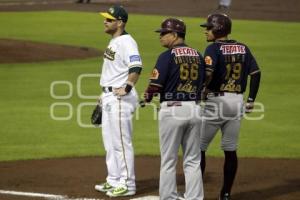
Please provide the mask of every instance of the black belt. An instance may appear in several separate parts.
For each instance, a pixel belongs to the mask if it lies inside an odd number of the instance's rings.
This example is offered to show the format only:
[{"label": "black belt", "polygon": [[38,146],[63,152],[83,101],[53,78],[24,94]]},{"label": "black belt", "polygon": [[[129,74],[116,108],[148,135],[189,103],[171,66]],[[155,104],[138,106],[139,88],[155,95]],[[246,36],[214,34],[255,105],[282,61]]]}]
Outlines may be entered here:
[{"label": "black belt", "polygon": [[106,87],[102,87],[102,91],[106,93],[114,91],[112,90],[114,89],[110,86]]},{"label": "black belt", "polygon": [[216,97],[223,96],[225,96],[225,93],[239,94],[243,94],[242,93],[236,92],[228,92],[224,91],[226,92],[212,92],[208,93],[208,95],[212,95]]},{"label": "black belt", "polygon": [[213,92],[212,95],[216,97],[220,96],[224,96],[225,95],[224,92]]},{"label": "black belt", "polygon": [[177,106],[182,106],[182,102],[180,101],[167,101],[167,105],[168,107]]},{"label": "black belt", "polygon": [[166,101],[167,107],[180,106],[182,106],[183,102],[193,102],[197,103],[197,102],[193,100],[194,101]]}]

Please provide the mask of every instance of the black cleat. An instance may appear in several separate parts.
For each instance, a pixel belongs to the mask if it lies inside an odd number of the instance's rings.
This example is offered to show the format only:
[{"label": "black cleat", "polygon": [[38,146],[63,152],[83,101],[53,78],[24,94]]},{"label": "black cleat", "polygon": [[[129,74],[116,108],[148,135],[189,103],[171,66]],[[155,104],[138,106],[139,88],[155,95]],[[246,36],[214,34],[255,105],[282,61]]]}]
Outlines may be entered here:
[{"label": "black cleat", "polygon": [[229,194],[227,193],[226,192],[223,196],[219,196],[219,200],[231,200],[231,198]]}]

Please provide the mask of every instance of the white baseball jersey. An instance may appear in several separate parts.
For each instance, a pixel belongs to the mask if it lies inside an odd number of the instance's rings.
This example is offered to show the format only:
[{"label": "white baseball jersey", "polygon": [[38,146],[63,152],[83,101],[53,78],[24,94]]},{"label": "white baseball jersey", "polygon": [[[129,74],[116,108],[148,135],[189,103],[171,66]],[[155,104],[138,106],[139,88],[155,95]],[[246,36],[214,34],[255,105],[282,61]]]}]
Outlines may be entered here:
[{"label": "white baseball jersey", "polygon": [[231,4],[231,0],[220,0],[219,3],[219,5],[225,6],[229,7]]},{"label": "white baseball jersey", "polygon": [[104,53],[104,60],[100,82],[101,87],[106,87],[110,86],[116,88],[118,88],[125,85],[128,77],[128,72],[130,68],[135,67],[141,67],[142,63],[137,44],[133,38],[128,34],[127,34],[111,39],[109,44]]},{"label": "white baseball jersey", "polygon": [[[112,91],[103,91],[101,98],[103,111],[102,114],[102,133],[103,141],[106,152],[106,162],[108,174],[106,178],[107,183],[114,187],[125,187],[134,194],[136,190],[134,166],[134,152],[132,142],[132,133],[133,129],[132,124],[132,116],[136,108],[138,100],[138,96],[134,87],[129,93],[123,96],[114,95]],[[139,54],[137,45],[134,39],[128,34],[124,34],[111,40],[104,53],[104,59],[100,83],[101,87],[109,87],[118,88],[126,85],[126,82],[131,68],[142,67],[141,58]]]}]

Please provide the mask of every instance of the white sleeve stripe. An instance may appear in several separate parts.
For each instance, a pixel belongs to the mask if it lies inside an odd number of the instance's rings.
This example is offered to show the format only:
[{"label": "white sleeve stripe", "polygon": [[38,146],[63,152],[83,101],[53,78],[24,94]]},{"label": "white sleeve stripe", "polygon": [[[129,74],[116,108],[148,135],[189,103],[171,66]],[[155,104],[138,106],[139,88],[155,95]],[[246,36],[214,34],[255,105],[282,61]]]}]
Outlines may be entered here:
[{"label": "white sleeve stripe", "polygon": [[253,75],[261,71],[259,70],[257,70],[252,72],[251,71],[250,75]]},{"label": "white sleeve stripe", "polygon": [[163,87],[163,85],[154,83],[150,83],[150,85],[161,87]]},{"label": "white sleeve stripe", "polygon": [[142,65],[131,65],[133,66],[129,66],[129,68],[136,68],[134,67],[142,68]]}]

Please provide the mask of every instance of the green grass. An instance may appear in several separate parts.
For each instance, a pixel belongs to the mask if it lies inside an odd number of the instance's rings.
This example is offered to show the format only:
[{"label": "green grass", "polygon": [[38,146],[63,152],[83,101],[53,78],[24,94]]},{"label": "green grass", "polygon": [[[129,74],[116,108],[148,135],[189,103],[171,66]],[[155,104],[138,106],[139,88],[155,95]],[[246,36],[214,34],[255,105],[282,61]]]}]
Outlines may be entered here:
[{"label": "green grass", "polygon": [[[1,94],[0,105],[1,114],[0,145],[0,160],[36,159],[40,158],[94,155],[104,154],[100,129],[92,128],[82,128],[77,124],[78,107],[80,103],[95,102],[95,99],[79,99],[76,87],[78,75],[90,73],[96,74],[101,71],[102,58],[76,60],[22,64],[0,64],[0,90]],[[300,83],[299,65],[300,55],[300,42],[297,36],[300,30],[300,23],[247,21],[238,20],[234,21],[232,38],[247,43],[256,57],[262,71],[262,81],[257,100],[265,105],[264,119],[259,121],[243,120],[240,141],[239,155],[250,157],[275,157],[296,158],[300,157],[299,135],[300,125],[296,122],[300,108],[298,101],[300,95],[298,87]],[[95,13],[69,12],[18,12],[0,13],[0,38],[9,38],[92,47],[100,49],[105,48],[109,40],[109,36],[103,33],[103,19]],[[137,87],[138,91],[142,93],[147,85],[150,72],[155,64],[157,57],[164,49],[160,47],[157,34],[153,32],[161,23],[164,16],[130,15],[127,31],[131,33],[138,42],[144,65],[144,69]],[[134,121],[134,145],[136,154],[159,155],[159,147],[157,121],[153,120],[153,109],[149,107],[145,109],[139,109],[136,116],[140,119]],[[187,23],[187,43],[203,52],[207,44],[204,37],[203,32],[199,25],[205,19],[182,17]],[[73,86],[73,96],[68,99],[53,99],[50,95],[50,86],[52,81],[70,81]],[[71,104],[73,114],[70,120],[62,121],[56,121],[50,118],[50,106],[55,102]],[[82,80],[82,92],[86,95],[99,95],[100,91],[97,78]],[[222,156],[219,146],[220,137],[217,137],[207,152],[212,156]],[[88,124],[92,106],[83,107],[81,117],[83,122]],[[68,115],[68,107],[57,107],[54,112],[56,116],[63,117]],[[68,87],[58,84],[55,88],[55,94],[64,95],[68,93]]]}]

